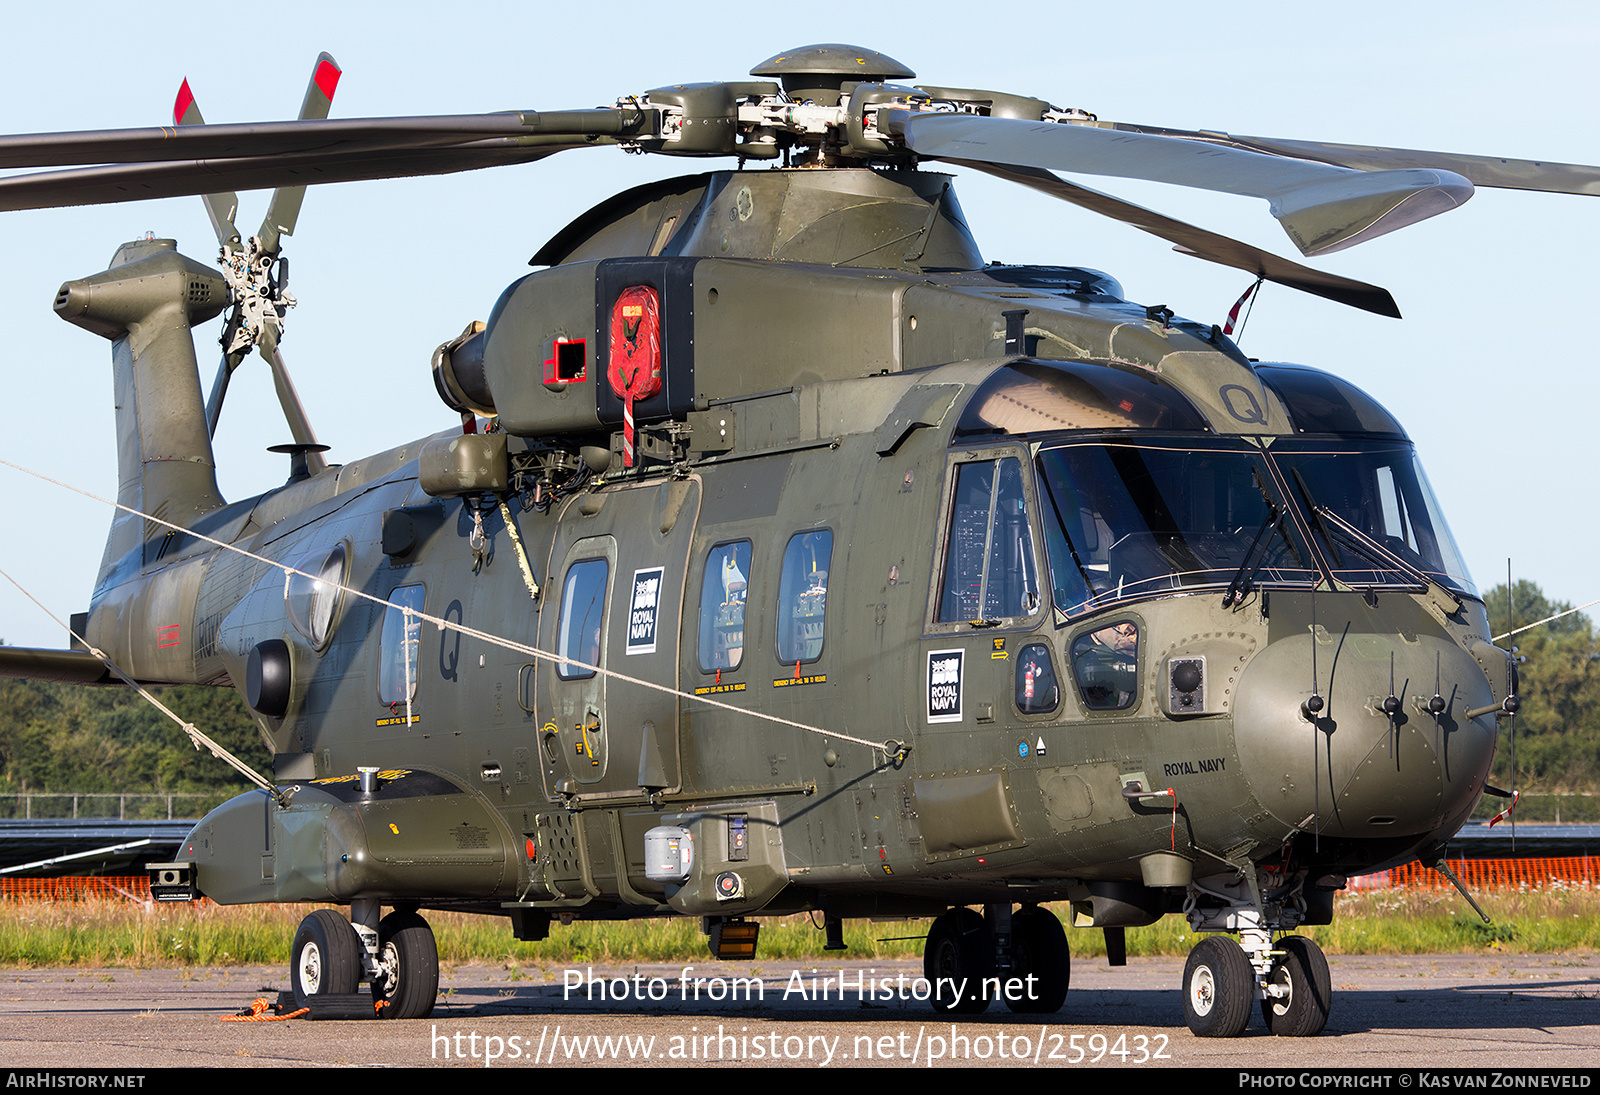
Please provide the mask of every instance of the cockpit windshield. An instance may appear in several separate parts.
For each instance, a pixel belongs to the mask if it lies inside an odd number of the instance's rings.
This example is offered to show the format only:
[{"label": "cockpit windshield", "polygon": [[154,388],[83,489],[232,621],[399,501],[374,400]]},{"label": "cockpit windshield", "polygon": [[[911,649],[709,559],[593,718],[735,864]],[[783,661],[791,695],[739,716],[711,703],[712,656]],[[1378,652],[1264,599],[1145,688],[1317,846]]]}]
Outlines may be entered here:
[{"label": "cockpit windshield", "polygon": [[1354,587],[1395,583],[1394,567],[1384,565],[1383,554],[1387,551],[1432,580],[1461,593],[1478,596],[1414,451],[1409,442],[1341,439],[1336,441],[1288,441],[1272,447],[1272,456],[1294,487],[1296,502],[1308,511],[1311,526],[1329,558],[1335,578]]},{"label": "cockpit windshield", "polygon": [[1352,438],[1313,442],[1281,440],[1266,450],[1241,440],[1191,436],[1133,441],[1102,439],[1042,448],[1037,455],[1041,501],[1056,609],[1071,617],[1124,600],[1207,586],[1236,590],[1257,587],[1311,588],[1329,570],[1337,581],[1354,587],[1417,586],[1420,573],[1458,592],[1477,596],[1408,441]]}]

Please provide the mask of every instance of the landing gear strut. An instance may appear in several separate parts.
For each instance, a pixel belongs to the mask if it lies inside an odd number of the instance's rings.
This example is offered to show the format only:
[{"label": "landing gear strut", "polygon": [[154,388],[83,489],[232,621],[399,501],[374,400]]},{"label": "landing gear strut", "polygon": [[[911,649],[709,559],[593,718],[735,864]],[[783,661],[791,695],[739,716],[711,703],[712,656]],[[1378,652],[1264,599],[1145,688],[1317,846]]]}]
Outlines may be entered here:
[{"label": "landing gear strut", "polygon": [[953,908],[934,920],[929,930],[924,955],[924,975],[932,987],[934,1009],[947,1014],[976,1014],[985,1011],[992,999],[1001,998],[1016,1013],[1052,1013],[1061,1009],[1070,979],[1070,951],[1060,922],[1049,910],[1027,905],[1013,912],[1009,904],[989,906],[985,917],[965,907]]}]

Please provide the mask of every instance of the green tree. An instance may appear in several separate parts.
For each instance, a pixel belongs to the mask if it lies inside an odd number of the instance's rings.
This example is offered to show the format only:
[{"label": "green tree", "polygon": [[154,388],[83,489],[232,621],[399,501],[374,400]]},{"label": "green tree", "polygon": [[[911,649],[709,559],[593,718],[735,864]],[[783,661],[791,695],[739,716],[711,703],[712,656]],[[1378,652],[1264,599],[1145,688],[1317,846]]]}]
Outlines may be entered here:
[{"label": "green tree", "polygon": [[[1520,790],[1551,792],[1594,791],[1600,784],[1600,646],[1593,624],[1584,613],[1574,613],[1524,631],[1499,644],[1517,646],[1520,710],[1514,721],[1501,721],[1502,738],[1491,779],[1502,787],[1515,783]],[[1536,584],[1522,579],[1512,587],[1510,620],[1516,628],[1571,609],[1571,604],[1548,600]],[[1507,589],[1502,583],[1484,597],[1493,634],[1507,631]],[[1511,766],[1515,754],[1515,779]]]},{"label": "green tree", "polygon": [[[240,774],[205,750],[197,751],[180,727],[132,689],[120,687],[89,688],[43,682],[0,680],[0,794],[21,791],[91,793],[201,793],[220,801],[251,786]],[[152,690],[165,705],[259,772],[269,773],[271,759],[252,717],[232,689],[186,685]]]}]

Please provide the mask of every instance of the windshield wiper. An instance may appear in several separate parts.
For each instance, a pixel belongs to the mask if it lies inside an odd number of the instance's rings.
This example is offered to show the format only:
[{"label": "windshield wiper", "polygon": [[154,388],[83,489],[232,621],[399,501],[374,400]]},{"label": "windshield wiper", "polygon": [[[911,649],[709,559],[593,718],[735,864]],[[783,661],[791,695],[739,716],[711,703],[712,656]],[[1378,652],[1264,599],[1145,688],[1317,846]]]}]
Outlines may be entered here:
[{"label": "windshield wiper", "polygon": [[1313,507],[1313,514],[1336,534],[1343,537],[1355,551],[1381,567],[1398,571],[1418,585],[1424,591],[1436,587],[1444,591],[1458,610],[1461,604],[1461,599],[1436,579],[1414,566],[1358,528],[1350,524],[1325,507]]},{"label": "windshield wiper", "polygon": [[1318,532],[1333,555],[1333,564],[1342,569],[1343,563],[1335,537],[1322,515],[1329,512],[1318,506],[1298,468],[1290,468],[1291,472]]},{"label": "windshield wiper", "polygon": [[1253,589],[1255,576],[1265,564],[1270,551],[1271,538],[1266,535],[1269,530],[1276,530],[1298,565],[1304,566],[1299,553],[1281,525],[1286,514],[1283,507],[1263,480],[1259,466],[1252,467],[1252,480],[1267,507],[1267,512],[1239,568],[1236,572],[1224,595],[1222,606],[1228,608],[1243,601],[1244,597]]},{"label": "windshield wiper", "polygon": [[1266,560],[1267,550],[1258,551],[1268,530],[1281,523],[1281,510],[1269,503],[1269,510],[1253,539],[1241,565],[1227,588],[1222,601],[1222,607],[1227,608],[1241,602],[1253,587],[1254,578]]}]

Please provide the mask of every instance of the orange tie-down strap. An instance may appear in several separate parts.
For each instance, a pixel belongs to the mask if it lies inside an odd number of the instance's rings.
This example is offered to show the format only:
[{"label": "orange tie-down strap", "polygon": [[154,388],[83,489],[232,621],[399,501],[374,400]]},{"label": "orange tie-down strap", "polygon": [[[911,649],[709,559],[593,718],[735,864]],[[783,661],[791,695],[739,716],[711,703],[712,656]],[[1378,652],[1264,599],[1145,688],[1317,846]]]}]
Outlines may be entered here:
[{"label": "orange tie-down strap", "polygon": [[258,998],[244,1011],[238,1014],[219,1017],[222,1022],[255,1022],[289,1020],[310,1013],[310,1007],[304,1007],[286,1014],[272,1014],[273,1006],[266,998]]}]

